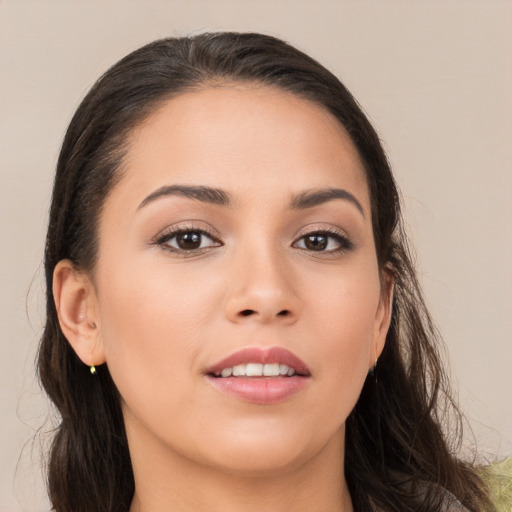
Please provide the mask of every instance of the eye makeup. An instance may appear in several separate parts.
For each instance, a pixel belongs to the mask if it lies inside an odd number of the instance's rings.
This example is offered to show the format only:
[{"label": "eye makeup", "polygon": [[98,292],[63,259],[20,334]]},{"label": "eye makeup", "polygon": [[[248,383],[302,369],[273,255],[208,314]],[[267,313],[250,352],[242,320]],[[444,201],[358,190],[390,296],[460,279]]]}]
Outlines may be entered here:
[{"label": "eye makeup", "polygon": [[[220,236],[207,229],[190,224],[186,224],[168,228],[159,234],[151,241],[151,245],[158,246],[167,251],[183,257],[190,256],[223,246]],[[354,249],[354,244],[342,231],[331,228],[310,229],[292,242],[292,247],[305,251],[328,255],[335,255],[348,252]]]}]

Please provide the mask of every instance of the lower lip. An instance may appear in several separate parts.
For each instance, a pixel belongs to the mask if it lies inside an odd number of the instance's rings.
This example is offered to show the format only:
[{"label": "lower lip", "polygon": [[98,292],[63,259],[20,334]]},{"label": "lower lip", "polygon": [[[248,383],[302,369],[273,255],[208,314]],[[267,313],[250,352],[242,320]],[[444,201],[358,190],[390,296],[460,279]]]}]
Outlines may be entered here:
[{"label": "lower lip", "polygon": [[251,378],[237,377],[219,378],[208,375],[207,379],[210,384],[218,390],[226,394],[240,399],[246,402],[263,405],[277,404],[285,401],[303,389],[307,384],[309,378],[301,376],[283,377],[256,377]]}]

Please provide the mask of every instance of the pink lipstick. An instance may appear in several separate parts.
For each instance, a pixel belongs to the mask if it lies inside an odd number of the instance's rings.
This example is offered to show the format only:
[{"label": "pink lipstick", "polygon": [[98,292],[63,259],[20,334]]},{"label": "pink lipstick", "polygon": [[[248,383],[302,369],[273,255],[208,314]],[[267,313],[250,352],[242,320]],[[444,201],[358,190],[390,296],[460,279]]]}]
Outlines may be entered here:
[{"label": "pink lipstick", "polygon": [[311,375],[309,370],[304,362],[290,351],[280,347],[264,348],[251,347],[236,352],[206,370],[206,377],[209,383],[219,391],[251,403],[268,405],[282,402],[303,389],[307,384]]}]

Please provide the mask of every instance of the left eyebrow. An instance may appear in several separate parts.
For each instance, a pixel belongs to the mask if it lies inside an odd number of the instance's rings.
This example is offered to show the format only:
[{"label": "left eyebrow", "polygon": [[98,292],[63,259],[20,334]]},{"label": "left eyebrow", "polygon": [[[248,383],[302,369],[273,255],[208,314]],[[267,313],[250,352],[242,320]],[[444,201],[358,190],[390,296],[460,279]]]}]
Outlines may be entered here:
[{"label": "left eyebrow", "polygon": [[328,188],[324,189],[307,190],[294,197],[291,203],[291,209],[305,209],[317,206],[326,202],[336,199],[340,199],[349,201],[357,208],[364,218],[365,216],[364,210],[361,204],[351,193],[346,190],[337,188]]}]

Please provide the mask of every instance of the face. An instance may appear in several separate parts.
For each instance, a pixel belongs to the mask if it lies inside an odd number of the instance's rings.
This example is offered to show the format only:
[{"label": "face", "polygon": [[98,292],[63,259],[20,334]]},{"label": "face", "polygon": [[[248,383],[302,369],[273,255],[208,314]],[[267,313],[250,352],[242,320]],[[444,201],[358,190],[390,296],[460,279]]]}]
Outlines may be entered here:
[{"label": "face", "polygon": [[339,452],[343,445],[345,420],[355,404],[367,374],[383,346],[388,316],[374,247],[368,191],[360,158],[343,127],[321,107],[281,91],[260,86],[234,85],[186,93],[167,102],[132,133],[121,179],[107,199],[99,225],[99,255],[94,275],[95,321],[104,357],[121,397],[130,443],[153,447],[155,452],[214,467],[242,471],[276,470],[301,464],[327,450]]}]

